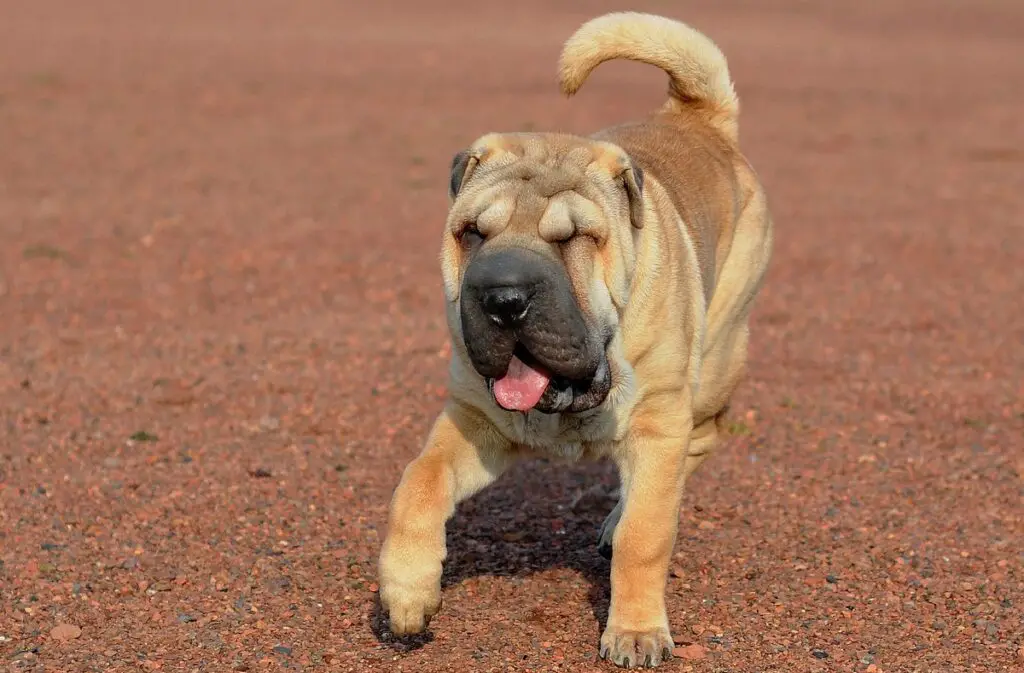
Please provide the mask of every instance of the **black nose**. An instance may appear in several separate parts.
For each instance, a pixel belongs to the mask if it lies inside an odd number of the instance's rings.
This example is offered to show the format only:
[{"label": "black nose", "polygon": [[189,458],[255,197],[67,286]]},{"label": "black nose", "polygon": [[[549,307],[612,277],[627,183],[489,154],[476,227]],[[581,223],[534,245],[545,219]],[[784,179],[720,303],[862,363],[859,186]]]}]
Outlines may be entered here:
[{"label": "black nose", "polygon": [[543,301],[543,286],[551,274],[551,263],[534,251],[517,248],[507,248],[482,255],[471,262],[467,269],[464,280],[467,300],[472,307],[471,312],[504,329],[513,329],[523,325],[534,301]]},{"label": "black nose", "polygon": [[512,327],[520,325],[525,321],[529,309],[530,299],[528,291],[521,287],[495,287],[484,290],[481,294],[481,303],[485,312],[491,320],[503,327]]}]

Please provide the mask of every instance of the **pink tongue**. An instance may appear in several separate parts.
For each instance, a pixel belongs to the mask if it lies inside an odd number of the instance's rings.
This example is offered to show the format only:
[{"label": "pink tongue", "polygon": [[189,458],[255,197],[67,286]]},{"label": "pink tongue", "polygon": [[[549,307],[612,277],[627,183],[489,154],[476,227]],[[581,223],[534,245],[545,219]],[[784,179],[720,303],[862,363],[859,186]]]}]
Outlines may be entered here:
[{"label": "pink tongue", "polygon": [[493,385],[493,391],[498,404],[508,410],[527,411],[535,406],[543,395],[550,381],[549,375],[530,366],[513,356],[505,376],[495,381]]}]

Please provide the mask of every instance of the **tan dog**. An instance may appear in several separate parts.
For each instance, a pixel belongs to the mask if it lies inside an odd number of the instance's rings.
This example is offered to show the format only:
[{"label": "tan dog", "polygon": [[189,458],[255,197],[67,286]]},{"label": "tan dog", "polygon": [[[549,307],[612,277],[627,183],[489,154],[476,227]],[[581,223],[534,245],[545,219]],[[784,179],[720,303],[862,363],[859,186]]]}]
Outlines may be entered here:
[{"label": "tan dog", "polygon": [[560,86],[567,96],[577,92],[596,65],[621,57],[654,65],[669,74],[669,101],[646,120],[606,130],[589,137],[539,133],[486,134],[454,158],[451,179],[451,208],[443,238],[442,265],[452,346],[448,403],[434,424],[421,455],[408,465],[391,503],[388,531],[380,557],[380,596],[394,634],[420,633],[441,606],[440,578],[446,553],[445,526],[457,503],[486,487],[520,456],[541,455],[573,460],[609,457],[619,466],[622,498],[601,529],[601,550],[611,558],[611,604],[599,654],[621,666],[653,666],[670,657],[673,645],[665,605],[667,571],[676,538],[684,482],[716,446],[728,402],[744,371],[748,339],[748,317],[771,257],[772,226],[761,184],[736,145],[738,104],[724,56],[708,38],[682,23],[646,14],[616,12],[587,21],[565,44],[560,63]]}]

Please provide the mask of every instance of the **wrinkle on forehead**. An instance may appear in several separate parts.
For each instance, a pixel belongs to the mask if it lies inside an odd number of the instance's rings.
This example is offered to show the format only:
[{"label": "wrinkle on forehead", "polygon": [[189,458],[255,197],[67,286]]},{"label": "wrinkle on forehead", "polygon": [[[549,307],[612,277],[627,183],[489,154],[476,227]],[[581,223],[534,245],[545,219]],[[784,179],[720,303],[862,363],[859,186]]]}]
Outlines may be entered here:
[{"label": "wrinkle on forehead", "polygon": [[542,239],[552,242],[566,240],[576,233],[600,237],[603,219],[601,209],[593,202],[575,191],[565,191],[550,199],[538,226],[538,232]]},{"label": "wrinkle on forehead", "polygon": [[550,200],[538,225],[538,232],[541,238],[547,241],[557,241],[566,240],[574,234],[575,227],[570,206],[566,197],[570,193],[562,193]]},{"label": "wrinkle on forehead", "polygon": [[474,220],[481,233],[488,237],[507,229],[513,229],[522,233],[535,232],[541,239],[551,242],[567,240],[577,233],[602,238],[605,233],[606,225],[599,199],[593,198],[602,190],[593,184],[596,172],[601,173],[603,155],[596,157],[590,147],[561,148],[554,150],[542,143],[526,143],[513,151],[508,148],[490,149],[481,165],[483,183],[476,189],[467,190],[467,194],[475,192],[463,209],[464,217]]},{"label": "wrinkle on forehead", "polygon": [[569,165],[550,166],[530,158],[524,158],[510,165],[500,167],[495,173],[495,179],[503,183],[512,183],[517,182],[528,183],[530,189],[543,198],[549,198],[561,192],[574,190],[586,179],[584,167]]},{"label": "wrinkle on forehead", "polygon": [[506,227],[513,213],[517,194],[511,193],[505,193],[500,198],[486,202],[486,206],[476,217],[477,228],[483,235],[490,235]]}]

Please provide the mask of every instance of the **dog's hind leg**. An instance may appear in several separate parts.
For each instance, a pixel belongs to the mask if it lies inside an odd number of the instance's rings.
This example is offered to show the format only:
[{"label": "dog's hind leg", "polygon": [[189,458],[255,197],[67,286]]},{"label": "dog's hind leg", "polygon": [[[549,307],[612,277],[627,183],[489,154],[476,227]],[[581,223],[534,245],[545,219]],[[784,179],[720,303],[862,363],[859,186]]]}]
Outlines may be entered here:
[{"label": "dog's hind leg", "polygon": [[619,501],[604,521],[601,527],[598,540],[598,551],[602,557],[611,560],[613,552],[612,543],[615,529],[622,515],[623,501],[621,497]]}]

